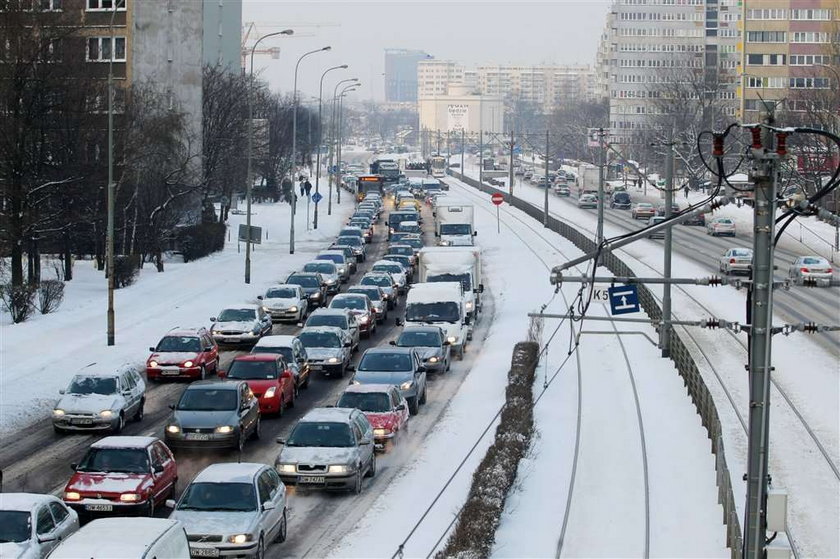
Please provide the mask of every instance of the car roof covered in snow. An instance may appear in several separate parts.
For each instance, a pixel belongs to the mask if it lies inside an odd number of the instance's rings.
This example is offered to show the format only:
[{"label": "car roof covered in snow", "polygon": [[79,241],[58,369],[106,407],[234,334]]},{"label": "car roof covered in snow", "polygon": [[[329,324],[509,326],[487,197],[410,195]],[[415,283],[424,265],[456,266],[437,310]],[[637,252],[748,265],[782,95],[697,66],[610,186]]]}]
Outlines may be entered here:
[{"label": "car roof covered in snow", "polygon": [[110,436],[99,440],[91,444],[91,448],[144,448],[158,440],[156,437],[140,436]]},{"label": "car roof covered in snow", "polygon": [[420,303],[450,301],[461,301],[463,286],[457,282],[435,282],[433,283],[421,283],[413,285],[409,291],[406,302],[409,303],[413,302]]},{"label": "car roof covered in snow", "polygon": [[299,334],[311,332],[320,333],[327,333],[334,334],[338,336],[342,336],[345,332],[340,328],[332,326],[309,326],[302,329]]},{"label": "car roof covered in snow", "polygon": [[305,416],[300,419],[300,422],[338,422],[345,423],[349,421],[354,408],[337,408],[331,407],[329,408],[315,408],[309,411]]},{"label": "car roof covered in snow", "polygon": [[255,304],[240,304],[238,305],[230,305],[222,308],[225,310],[232,309],[245,310],[258,310],[259,306]]},{"label": "car roof covered in snow", "polygon": [[394,385],[384,384],[351,384],[345,389],[345,393],[384,393],[389,391]]},{"label": "car roof covered in snow", "polygon": [[271,335],[262,337],[253,347],[291,347],[292,343],[298,337],[291,335]]},{"label": "car roof covered in snow", "polygon": [[264,468],[266,464],[254,463],[215,463],[207,467],[198,474],[193,481],[193,483],[224,483],[229,482],[238,483],[245,483],[253,481],[256,474]]},{"label": "car roof covered in snow", "polygon": [[50,495],[31,493],[0,493],[0,511],[31,511],[41,504],[53,501],[59,501],[56,497]]},{"label": "car roof covered in snow", "polygon": [[115,517],[97,519],[88,524],[65,540],[50,554],[50,558],[69,559],[89,558],[102,559],[116,557],[144,557],[149,548],[166,532],[173,529],[183,529],[177,520],[160,518],[137,518]]}]

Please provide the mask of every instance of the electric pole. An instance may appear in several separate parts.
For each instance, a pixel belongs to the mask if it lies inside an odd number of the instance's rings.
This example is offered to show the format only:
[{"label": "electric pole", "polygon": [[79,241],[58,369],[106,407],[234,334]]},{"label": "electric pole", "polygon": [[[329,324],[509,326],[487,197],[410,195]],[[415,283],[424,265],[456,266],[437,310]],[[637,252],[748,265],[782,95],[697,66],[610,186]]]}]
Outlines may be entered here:
[{"label": "electric pole", "polygon": [[510,157],[509,162],[509,195],[512,199],[514,191],[514,148],[515,144],[513,130],[511,127],[511,136],[509,144],[509,153]]},{"label": "electric pole", "polygon": [[479,183],[482,184],[483,182],[483,165],[484,167],[483,160],[484,160],[483,153],[484,155],[483,148],[484,150],[483,141],[483,130],[480,130],[479,137]]},{"label": "electric pole", "polygon": [[543,224],[545,228],[549,227],[548,217],[549,213],[549,183],[548,179],[549,173],[549,130],[546,130],[545,137],[546,147],[544,159],[545,171],[545,184],[544,201]]},{"label": "electric pole", "polygon": [[464,175],[466,175],[466,171],[464,167],[465,149],[465,130],[463,127],[461,130],[461,167],[460,172]]},{"label": "electric pole", "polygon": [[[663,321],[660,330],[660,343],[661,355],[666,358],[670,356],[671,303],[671,285],[669,281],[663,284],[663,303],[662,307]],[[666,220],[671,217],[674,191],[674,129],[672,126],[671,138],[667,145],[665,199],[665,216]],[[667,227],[665,231],[664,245],[664,278],[671,279],[672,239],[672,227]]]},{"label": "electric pole", "polygon": [[600,245],[604,239],[603,227],[604,221],[604,191],[606,155],[604,136],[606,131],[602,128],[598,128],[599,148],[599,173],[598,196],[597,218],[596,239],[596,243]]}]

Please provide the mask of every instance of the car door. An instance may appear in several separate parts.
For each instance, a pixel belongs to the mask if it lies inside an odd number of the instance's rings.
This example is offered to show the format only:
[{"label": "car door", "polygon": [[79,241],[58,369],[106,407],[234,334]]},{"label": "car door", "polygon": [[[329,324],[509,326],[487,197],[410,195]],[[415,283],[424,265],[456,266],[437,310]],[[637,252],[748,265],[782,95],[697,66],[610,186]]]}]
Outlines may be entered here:
[{"label": "car door", "polygon": [[355,315],[348,312],[347,315],[347,323],[348,327],[347,331],[350,336],[352,342],[354,347],[358,345],[360,341],[360,337],[359,326],[357,321]]},{"label": "car door", "polygon": [[[260,472],[257,477],[257,487],[260,504],[260,527],[263,533],[267,534],[269,541],[273,541],[275,535],[279,527],[283,512],[283,507],[279,500],[279,477],[275,480],[269,473],[274,470],[265,469]],[[268,510],[264,510],[266,505],[270,505]]]},{"label": "car door", "polygon": [[[372,457],[374,452],[373,435],[373,430],[369,422],[362,412],[353,413],[353,420],[359,431],[360,436],[359,443],[359,450],[361,457],[361,463],[367,465],[371,464]],[[362,444],[365,440],[369,444]]]},{"label": "car door", "polygon": [[35,514],[36,522],[36,535],[43,556],[47,556],[51,550],[59,544],[58,533],[55,521],[53,517],[48,503],[43,503],[37,510]]},{"label": "car door", "polygon": [[[391,403],[391,408],[395,414],[399,417],[398,426],[402,429],[408,420],[409,415],[407,403],[396,388],[392,387],[389,390],[389,395]],[[403,407],[400,409],[400,404]]]},{"label": "car door", "polygon": [[[292,370],[286,363],[282,356],[283,355],[278,355],[275,362],[278,373],[278,382],[280,386],[281,393],[284,394],[284,401],[288,402],[293,401],[295,389],[295,382]],[[287,376],[288,372],[292,376]]]},{"label": "car door", "polygon": [[213,364],[213,370],[216,371],[218,367],[218,346],[208,334],[202,334],[200,337],[203,351],[204,363],[207,365]]},{"label": "car door", "polygon": [[259,408],[256,403],[257,401],[246,383],[242,383],[240,387],[240,419],[243,431],[248,434],[252,433],[256,426],[256,422],[259,416]]},{"label": "car door", "polygon": [[258,319],[260,323],[261,331],[262,334],[266,334],[271,332],[272,322],[270,316],[265,312],[260,305],[257,309]]},{"label": "car door", "polygon": [[307,355],[305,349],[298,339],[293,339],[292,346],[293,355],[298,365],[299,373],[299,378],[303,380],[310,374],[310,369]]},{"label": "car door", "polygon": [[417,379],[418,386],[422,386],[421,393],[424,393],[426,388],[426,373],[422,364],[422,360],[419,355],[416,351],[412,350],[412,357],[414,364],[415,375]]},{"label": "car door", "polygon": [[139,398],[137,392],[137,385],[130,373],[125,372],[118,377],[119,388],[125,400],[125,414],[126,420],[130,419],[134,414],[139,404]]},{"label": "car door", "polygon": [[50,501],[48,505],[53,517],[55,528],[56,539],[54,547],[73,533],[79,529],[79,524],[78,517],[72,513],[64,504],[58,501]]},{"label": "car door", "polygon": [[[150,455],[153,472],[155,498],[157,503],[161,502],[174,484],[177,477],[177,470],[175,461],[171,453],[162,442],[157,441],[150,446]],[[154,470],[162,468],[162,471],[156,472]]]}]

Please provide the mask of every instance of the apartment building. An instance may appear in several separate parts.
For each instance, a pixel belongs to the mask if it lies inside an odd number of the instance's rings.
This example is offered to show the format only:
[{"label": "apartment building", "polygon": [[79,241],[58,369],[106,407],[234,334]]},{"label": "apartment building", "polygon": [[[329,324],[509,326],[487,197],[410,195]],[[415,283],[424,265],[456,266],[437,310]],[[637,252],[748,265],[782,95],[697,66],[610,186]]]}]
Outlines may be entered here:
[{"label": "apartment building", "polygon": [[745,37],[743,52],[744,69],[740,94],[742,118],[746,121],[758,120],[762,99],[772,102],[781,110],[802,114],[811,108],[813,99],[822,92],[835,91],[840,87],[840,4],[837,0],[745,0],[743,5]]},{"label": "apartment building", "polygon": [[464,68],[455,62],[443,60],[424,60],[417,63],[417,73],[418,99],[440,95],[446,95],[449,85],[460,85],[464,84],[465,72]]}]

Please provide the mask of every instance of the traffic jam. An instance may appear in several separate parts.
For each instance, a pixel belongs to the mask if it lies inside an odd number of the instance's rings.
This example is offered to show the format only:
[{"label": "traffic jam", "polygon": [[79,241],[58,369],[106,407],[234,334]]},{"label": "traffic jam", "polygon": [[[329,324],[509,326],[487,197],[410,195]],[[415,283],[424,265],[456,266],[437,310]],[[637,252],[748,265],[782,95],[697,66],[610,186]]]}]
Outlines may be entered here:
[{"label": "traffic jam", "polygon": [[[254,302],[226,305],[204,326],[178,326],[163,334],[150,348],[144,371],[79,371],[61,393],[52,412],[53,430],[62,437],[101,434],[84,452],[58,495],[28,493],[6,494],[0,514],[0,557],[9,541],[16,545],[14,556],[61,557],[130,556],[132,547],[158,550],[158,557],[264,557],[271,545],[285,542],[289,530],[287,497],[293,489],[300,498],[322,491],[341,491],[358,496],[377,472],[377,456],[391,452],[411,452],[399,443],[430,397],[429,386],[466,356],[482,311],[482,272],[471,203],[449,194],[447,185],[416,164],[401,170],[395,160],[377,159],[366,168],[348,164],[340,185],[355,197],[355,209],[334,240],[282,281],[270,286]],[[160,428],[142,435],[124,434],[129,423],[143,424],[148,390],[167,390],[171,403]],[[284,434],[275,438],[274,461],[245,461],[249,444],[267,438],[266,431]],[[323,394],[337,384],[344,386],[337,398],[322,406]],[[188,541],[179,540],[172,519],[182,525]]]}]

